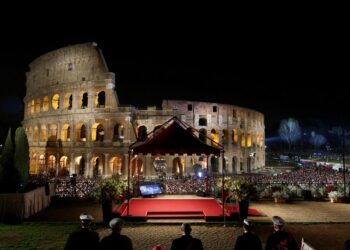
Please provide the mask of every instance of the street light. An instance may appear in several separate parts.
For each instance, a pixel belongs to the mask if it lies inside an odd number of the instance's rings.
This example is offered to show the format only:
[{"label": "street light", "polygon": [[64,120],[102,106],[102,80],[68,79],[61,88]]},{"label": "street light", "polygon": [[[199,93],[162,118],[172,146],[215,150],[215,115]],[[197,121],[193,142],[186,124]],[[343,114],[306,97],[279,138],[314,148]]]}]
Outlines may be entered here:
[{"label": "street light", "polygon": [[249,152],[248,159],[248,168],[247,170],[249,175],[250,183],[251,181],[251,161],[254,157],[255,158],[256,153],[254,152],[250,153]]}]

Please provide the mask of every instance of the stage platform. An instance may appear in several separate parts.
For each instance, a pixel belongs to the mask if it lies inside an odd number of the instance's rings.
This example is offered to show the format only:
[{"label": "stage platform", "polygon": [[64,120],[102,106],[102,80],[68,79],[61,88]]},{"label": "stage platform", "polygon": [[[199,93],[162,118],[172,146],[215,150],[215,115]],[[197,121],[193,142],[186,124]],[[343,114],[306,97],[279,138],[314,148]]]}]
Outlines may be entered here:
[{"label": "stage platform", "polygon": [[[118,216],[125,218],[126,220],[141,221],[171,219],[195,219],[207,221],[223,220],[223,210],[221,201],[214,198],[206,197],[201,197],[193,195],[160,195],[153,198],[131,198],[129,205],[129,209],[127,202],[124,203],[117,208],[113,210],[113,213]],[[226,219],[238,219],[238,210],[232,205],[227,204],[224,211]],[[259,215],[258,211],[250,210],[248,215]]]}]

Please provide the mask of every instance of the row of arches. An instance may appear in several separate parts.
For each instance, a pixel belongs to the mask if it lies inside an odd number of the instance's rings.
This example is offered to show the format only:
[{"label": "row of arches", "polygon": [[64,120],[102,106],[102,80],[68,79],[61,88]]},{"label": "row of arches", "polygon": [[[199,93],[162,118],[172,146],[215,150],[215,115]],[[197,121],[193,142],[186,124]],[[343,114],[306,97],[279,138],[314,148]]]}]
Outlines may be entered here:
[{"label": "row of arches", "polygon": [[81,176],[85,176],[96,177],[104,175],[120,175],[124,174],[122,167],[124,166],[123,160],[123,156],[114,156],[109,159],[108,162],[107,168],[105,168],[105,156],[102,155],[98,156],[94,156],[89,159],[82,155],[75,156],[72,160],[69,156],[65,155],[60,156],[53,154],[42,154],[34,153],[30,159],[30,174],[36,174],[43,173],[48,175],[52,177],[57,176],[66,176],[70,174],[74,173]]},{"label": "row of arches", "polygon": [[[36,174],[43,173],[52,177],[59,176],[67,176],[70,174],[74,173],[80,176],[95,177],[109,175],[127,175],[127,158],[120,155],[112,156],[110,159],[103,155],[98,155],[94,156],[89,159],[83,155],[78,155],[71,158],[67,155],[46,154],[33,153],[30,158],[30,174]],[[175,157],[169,162],[172,166],[164,166],[164,171],[168,174],[170,174],[175,177],[183,177],[188,171],[188,167],[190,167],[190,172],[195,172],[196,170],[195,166],[214,174],[219,172],[219,158],[215,156],[211,156],[208,161],[204,155],[204,157],[200,157],[196,160],[191,161],[190,166],[186,166],[186,162],[184,157]],[[144,159],[136,156],[131,159],[130,174],[132,177],[141,176],[145,173]],[[242,161],[240,158],[240,169],[237,169],[238,157],[232,157],[232,171],[244,171]],[[155,169],[157,162],[166,162],[165,158],[159,157],[154,157],[152,163]],[[228,169],[228,159],[225,157],[225,168]]]},{"label": "row of arches", "polygon": [[[60,110],[58,109],[70,110],[73,108],[73,104],[74,100],[72,92],[66,92],[62,97],[57,93],[53,94],[51,98],[48,96],[44,96],[41,100],[41,98],[32,99],[27,105],[27,113],[30,114],[38,113],[42,112],[46,112],[50,110]],[[95,97],[93,107],[97,108],[101,108],[105,107],[106,100],[106,96],[105,91],[95,91]],[[80,109],[84,109],[88,107],[89,103],[89,96],[87,91],[81,91],[78,95],[77,100],[78,98],[77,107]],[[63,98],[63,100],[60,99]],[[60,106],[63,105],[63,107]]]},{"label": "row of arches", "polygon": [[[27,137],[29,141],[36,142],[53,142],[58,140],[58,137],[62,142],[71,141],[88,141],[88,129],[85,123],[79,123],[75,125],[75,129],[73,130],[70,123],[62,123],[61,126],[60,131],[58,131],[58,124],[44,124],[38,125],[31,127],[26,128]],[[91,127],[91,141],[105,141],[105,129],[103,123],[94,123]],[[116,123],[113,128],[112,134],[110,140],[113,141],[121,141],[124,139],[124,135],[125,129],[124,125],[120,123]]]},{"label": "row of arches", "polygon": [[[251,147],[255,145],[260,146],[258,147],[263,147],[264,143],[264,138],[262,134],[256,133],[247,133],[243,132],[236,128],[231,130],[231,142],[235,145],[240,145],[240,147]],[[211,139],[211,144],[215,146],[220,143],[221,144],[229,144],[229,129],[223,129],[220,134],[220,130],[216,128],[212,128],[210,132],[209,138]],[[137,131],[138,135],[137,134],[138,140],[145,140],[147,133],[147,128],[144,126],[139,126]],[[208,135],[207,129],[201,128],[198,135],[200,140],[207,144],[207,133]],[[157,126],[153,129],[155,130],[160,126]]]}]

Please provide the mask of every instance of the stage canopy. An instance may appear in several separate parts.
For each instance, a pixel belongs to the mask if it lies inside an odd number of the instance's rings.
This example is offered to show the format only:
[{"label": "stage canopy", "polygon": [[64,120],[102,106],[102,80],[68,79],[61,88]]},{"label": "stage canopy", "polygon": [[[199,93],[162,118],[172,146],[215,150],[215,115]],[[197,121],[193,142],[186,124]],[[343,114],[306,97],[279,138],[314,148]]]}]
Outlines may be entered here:
[{"label": "stage canopy", "polygon": [[211,146],[200,140],[198,136],[199,132],[187,124],[181,121],[177,117],[173,117],[158,128],[148,134],[144,141],[138,141],[129,146],[131,155],[140,154],[165,155],[166,154],[187,154],[189,155],[194,154],[199,155],[203,154],[208,155],[212,154],[218,156],[223,152],[223,147],[219,144],[215,143],[210,138],[205,135],[206,141],[212,142],[217,146]]}]

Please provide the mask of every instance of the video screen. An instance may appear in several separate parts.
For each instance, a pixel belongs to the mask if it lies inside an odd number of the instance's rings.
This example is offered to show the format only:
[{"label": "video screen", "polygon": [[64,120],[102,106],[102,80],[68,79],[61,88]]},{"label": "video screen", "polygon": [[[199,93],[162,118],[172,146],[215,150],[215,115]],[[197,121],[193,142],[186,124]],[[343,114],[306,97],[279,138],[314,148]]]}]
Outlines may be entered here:
[{"label": "video screen", "polygon": [[141,195],[144,196],[157,194],[161,194],[162,193],[161,188],[159,184],[155,184],[153,183],[151,184],[141,184],[140,187]]}]

